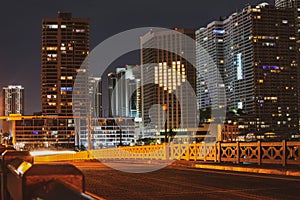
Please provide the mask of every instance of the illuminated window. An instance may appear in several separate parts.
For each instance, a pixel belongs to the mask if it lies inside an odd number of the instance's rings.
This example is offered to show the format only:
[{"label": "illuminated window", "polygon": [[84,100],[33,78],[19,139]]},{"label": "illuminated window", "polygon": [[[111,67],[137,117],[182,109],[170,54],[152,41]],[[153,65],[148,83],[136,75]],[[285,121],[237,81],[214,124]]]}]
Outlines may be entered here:
[{"label": "illuminated window", "polygon": [[86,72],[86,69],[77,69],[76,72],[81,73],[79,72],[84,73]]},{"label": "illuminated window", "polygon": [[49,51],[53,50],[57,50],[57,47],[46,47],[46,50],[51,50]]},{"label": "illuminated window", "polygon": [[52,29],[57,29],[58,27],[58,25],[56,24],[51,24],[47,25],[47,28]]},{"label": "illuminated window", "polygon": [[61,28],[64,29],[66,28],[66,25],[61,25]]},{"label": "illuminated window", "polygon": [[257,8],[254,8],[253,7],[252,12],[261,12],[261,10]]},{"label": "illuminated window", "polygon": [[85,31],[85,29],[76,29],[75,32],[78,33],[84,33]]},{"label": "illuminated window", "polygon": [[47,54],[47,57],[54,58],[58,57],[57,56],[57,54]]},{"label": "illuminated window", "polygon": [[61,80],[66,80],[66,77],[65,76],[61,76]]}]

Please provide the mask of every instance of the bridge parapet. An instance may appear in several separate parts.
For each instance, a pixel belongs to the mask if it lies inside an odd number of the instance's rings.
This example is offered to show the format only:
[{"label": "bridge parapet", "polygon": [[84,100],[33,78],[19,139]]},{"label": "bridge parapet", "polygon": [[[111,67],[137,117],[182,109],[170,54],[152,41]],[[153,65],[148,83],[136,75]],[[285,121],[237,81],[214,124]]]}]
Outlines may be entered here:
[{"label": "bridge parapet", "polygon": [[284,140],[280,142],[263,142],[259,141],[255,142],[228,142],[206,143],[184,144],[171,144],[143,146],[124,147],[114,148],[109,148],[94,150],[80,152],[70,155],[63,155],[41,156],[34,158],[35,162],[52,161],[77,160],[82,160],[95,159],[99,160],[118,159],[132,159],[155,160],[164,160],[168,159],[175,160],[186,160],[210,162],[214,162],[218,163],[223,162],[229,162],[238,164],[241,163],[255,163],[259,165],[264,164],[279,164],[283,166],[295,164],[300,164],[300,141],[286,141]]}]

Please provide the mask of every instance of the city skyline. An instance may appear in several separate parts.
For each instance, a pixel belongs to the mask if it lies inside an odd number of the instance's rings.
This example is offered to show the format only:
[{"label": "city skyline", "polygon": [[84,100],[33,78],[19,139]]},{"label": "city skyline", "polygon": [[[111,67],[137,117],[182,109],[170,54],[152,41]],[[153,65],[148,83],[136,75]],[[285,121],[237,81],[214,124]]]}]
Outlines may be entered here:
[{"label": "city skyline", "polygon": [[[257,4],[262,1],[245,1],[235,0],[230,4],[222,1],[198,2],[186,2],[186,9],[182,9],[181,5],[173,4],[174,8],[166,9],[168,2],[162,2],[154,1],[141,3],[135,1],[119,3],[117,8],[115,2],[108,2],[104,5],[102,2],[94,1],[85,2],[81,1],[75,3],[70,1],[58,2],[47,1],[43,2],[32,1],[21,2],[17,4],[14,2],[6,2],[3,6],[8,8],[1,12],[0,16],[6,19],[3,23],[3,31],[1,32],[2,44],[0,57],[1,61],[0,65],[2,70],[0,77],[0,87],[12,84],[21,84],[26,88],[25,101],[25,114],[29,115],[35,112],[41,111],[41,104],[40,95],[41,81],[40,77],[41,69],[41,58],[40,54],[41,48],[41,34],[42,18],[49,17],[56,17],[58,11],[67,12],[72,12],[75,17],[91,18],[91,50],[99,43],[109,37],[122,31],[133,28],[145,26],[157,26],[169,28],[176,27],[198,28],[204,26],[209,22],[217,19],[221,16],[229,15],[236,10],[240,10],[247,4]],[[129,63],[139,63],[138,56],[132,56],[115,62],[114,65],[119,66]],[[119,26],[114,26],[117,19]],[[143,7],[147,7],[147,11],[144,11]],[[15,15],[10,14],[12,9]],[[273,4],[273,1],[265,1]],[[218,2],[219,6],[215,6]]]}]

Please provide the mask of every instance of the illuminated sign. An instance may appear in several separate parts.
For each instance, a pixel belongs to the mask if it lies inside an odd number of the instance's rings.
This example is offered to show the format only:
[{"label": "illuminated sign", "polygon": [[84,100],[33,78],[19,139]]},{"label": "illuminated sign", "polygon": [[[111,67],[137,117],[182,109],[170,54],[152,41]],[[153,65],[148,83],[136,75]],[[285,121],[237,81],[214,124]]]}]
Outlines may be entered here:
[{"label": "illuminated sign", "polygon": [[241,80],[244,79],[243,71],[242,60],[242,53],[238,53],[240,54],[237,54],[237,59],[236,63],[237,67],[237,80]]}]

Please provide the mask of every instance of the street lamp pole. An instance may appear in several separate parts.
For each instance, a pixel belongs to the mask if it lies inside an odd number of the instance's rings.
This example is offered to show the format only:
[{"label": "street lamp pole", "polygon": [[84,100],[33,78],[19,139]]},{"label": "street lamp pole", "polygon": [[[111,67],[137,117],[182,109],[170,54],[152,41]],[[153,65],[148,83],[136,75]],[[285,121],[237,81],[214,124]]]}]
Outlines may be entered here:
[{"label": "street lamp pole", "polygon": [[164,110],[166,114],[165,127],[165,134],[164,132],[165,136],[164,134],[165,138],[164,136],[164,142],[167,143],[168,143],[167,132],[167,128],[168,116],[167,115],[168,105],[166,104],[163,105],[163,110]]},{"label": "street lamp pole", "polygon": [[[122,141],[122,133],[121,124],[120,124],[119,125],[120,136],[119,134],[120,138],[120,141],[119,146],[123,146]],[[118,122],[121,123],[123,120],[122,116],[121,118],[120,116],[118,119]]]},{"label": "street lamp pole", "polygon": [[166,150],[166,160],[169,160],[169,153],[170,149],[169,151],[168,136],[167,130],[168,116],[167,112],[168,110],[168,106],[169,105],[165,104],[163,105],[163,109],[166,113],[165,128],[165,137],[164,142]]}]

